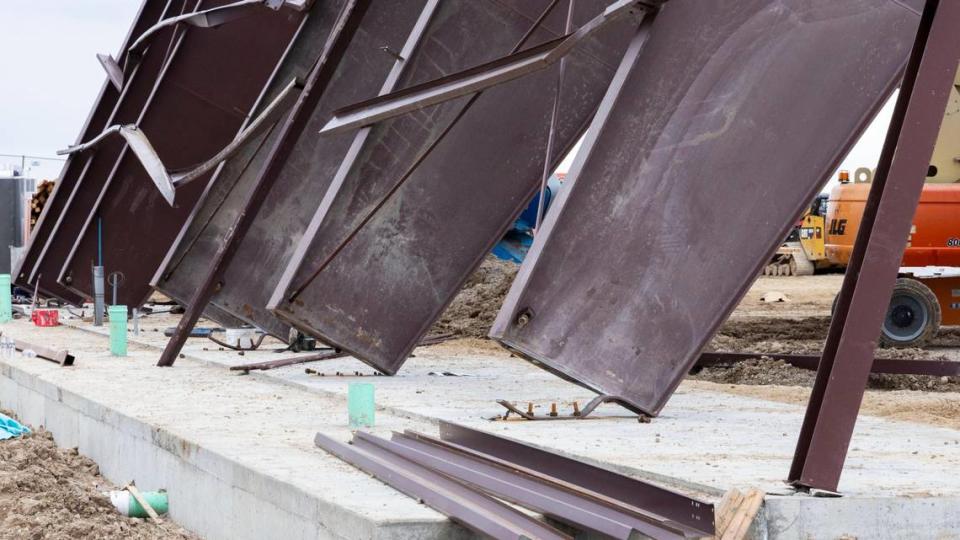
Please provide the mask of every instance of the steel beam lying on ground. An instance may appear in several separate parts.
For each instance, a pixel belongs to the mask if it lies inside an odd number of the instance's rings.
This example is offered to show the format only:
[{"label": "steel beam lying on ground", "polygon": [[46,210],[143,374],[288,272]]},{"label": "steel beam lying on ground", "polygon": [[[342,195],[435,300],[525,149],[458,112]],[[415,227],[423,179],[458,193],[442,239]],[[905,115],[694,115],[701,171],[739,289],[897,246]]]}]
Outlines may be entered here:
[{"label": "steel beam lying on ground", "polygon": [[[410,55],[419,41],[418,19],[429,20],[437,1],[408,0],[375,3],[315,2],[303,27],[279,71],[306,80],[307,88],[288,119],[226,163],[153,280],[157,289],[189,306],[180,324],[188,332],[198,314],[195,309],[211,305],[286,341],[290,328],[266,309],[267,301],[334,173],[350,147],[351,137],[321,137],[315,133],[336,107],[391,89],[405,65],[377,48],[388,47],[403,51],[404,41],[410,42]],[[175,358],[187,333],[180,333],[171,340],[161,360],[166,366]],[[343,6],[352,6],[341,23],[336,23]]]},{"label": "steel beam lying on ground", "polygon": [[[294,254],[269,305],[282,319],[388,374],[393,374],[536,191],[546,161],[557,164],[584,130],[639,22],[628,16],[599,31],[564,58],[565,68],[553,156],[545,157],[553,107],[552,94],[558,70],[546,69],[478,93],[454,99],[361,129]],[[488,1],[442,3],[398,86],[404,88],[445,76],[563,36],[569,1]],[[581,0],[574,3],[573,24],[579,27],[607,9],[607,1]]]},{"label": "steel beam lying on ground", "polygon": [[[153,39],[146,56],[157,50],[164,53],[162,71],[133,120],[118,119],[113,124],[132,123],[147,135],[157,153],[172,169],[190,169],[231,143],[248,118],[304,16],[296,9],[273,10],[260,6],[260,13],[236,20],[215,30],[180,28],[172,45]],[[100,161],[95,174],[88,173],[76,187],[77,196],[73,197],[46,257],[61,265],[56,279],[83,297],[93,296],[89,268],[101,259],[107,274],[121,271],[125,278],[118,295],[118,303],[133,307],[144,303],[151,291],[149,282],[191,210],[204,191],[210,175],[177,189],[177,205],[171,209],[133,153],[122,146],[115,158]],[[200,2],[196,7],[204,9],[229,3],[224,0]],[[93,152],[94,157],[100,153],[102,145]],[[136,84],[136,75],[126,85]],[[174,31],[171,26],[159,32]],[[114,146],[113,140],[103,144]]]},{"label": "steel beam lying on ground", "polygon": [[[112,150],[102,149],[97,156],[89,155],[71,156],[66,162],[55,185],[53,193],[48,199],[37,223],[33,228],[21,262],[13,272],[14,284],[32,290],[38,285],[41,294],[48,297],[54,297],[75,305],[83,302],[83,297],[55,282],[60,266],[42,264],[48,242],[57,229],[77,185],[95,159],[101,159]],[[163,51],[157,48],[150,58],[145,60],[136,73],[137,83],[144,90],[128,89],[121,91],[105,82],[78,139],[78,143],[89,140],[116,121],[135,121],[134,110],[139,111],[162,66]],[[131,43],[161,19],[180,12],[186,0],[145,0],[120,51],[126,50]]]},{"label": "steel beam lying on ground", "polygon": [[488,496],[427,468],[359,439],[352,444],[346,444],[319,433],[315,436],[315,444],[322,449],[368,473],[405,494],[418,500],[459,523],[481,534],[498,539],[570,539],[571,537],[536,519]]},{"label": "steel beam lying on ground", "polygon": [[483,491],[500,499],[519,505],[580,529],[613,538],[627,540],[636,538],[638,534],[651,538],[700,538],[714,534],[714,527],[689,529],[680,524],[578,486],[517,465],[509,460],[495,458],[424,435],[408,431],[403,434],[394,433],[392,442],[360,432],[355,433],[355,439],[378,447]]},{"label": "steel beam lying on ground", "polygon": [[[940,377],[945,376],[960,376],[960,362],[941,359],[899,359],[873,358],[871,373],[880,374],[920,375]],[[739,352],[706,352],[701,354],[696,363],[696,367],[711,367],[721,365],[727,365],[751,359],[767,358],[784,362],[794,367],[810,370],[817,370],[821,357],[812,355],[778,354]]]},{"label": "steel beam lying on ground", "polygon": [[703,2],[695,0],[674,0],[664,4],[642,53],[623,62],[624,78],[612,85],[554,204],[494,324],[491,336],[537,365],[599,393],[620,396],[625,407],[647,414],[656,415],[806,206],[895,87],[920,18],[905,2],[890,0],[812,0]]},{"label": "steel beam lying on ground", "polygon": [[530,446],[524,443],[448,422],[440,421],[440,438],[444,441],[539,473],[576,486],[603,496],[666,518],[689,529],[704,532],[708,537],[714,529],[714,506],[672,491],[589,464]]},{"label": "steel beam lying on ground", "polygon": [[836,491],[873,360],[873,354],[906,245],[960,58],[960,3],[952,0],[928,0],[912,54],[866,205],[852,256],[848,265],[803,425],[788,480],[801,487]]}]

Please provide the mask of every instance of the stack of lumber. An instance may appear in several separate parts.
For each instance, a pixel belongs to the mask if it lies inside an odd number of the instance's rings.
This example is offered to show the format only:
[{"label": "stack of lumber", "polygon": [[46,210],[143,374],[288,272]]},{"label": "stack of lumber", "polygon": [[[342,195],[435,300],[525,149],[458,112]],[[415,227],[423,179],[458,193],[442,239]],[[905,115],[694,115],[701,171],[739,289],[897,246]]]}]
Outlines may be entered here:
[{"label": "stack of lumber", "polygon": [[765,493],[760,490],[751,488],[744,493],[737,489],[732,489],[726,493],[721,502],[717,505],[716,516],[716,540],[742,540],[746,538],[750,528],[758,514],[763,502]]},{"label": "stack of lumber", "polygon": [[48,180],[40,182],[37,186],[36,191],[32,198],[30,206],[30,225],[31,229],[35,226],[47,201],[53,193],[54,185],[54,181]]}]

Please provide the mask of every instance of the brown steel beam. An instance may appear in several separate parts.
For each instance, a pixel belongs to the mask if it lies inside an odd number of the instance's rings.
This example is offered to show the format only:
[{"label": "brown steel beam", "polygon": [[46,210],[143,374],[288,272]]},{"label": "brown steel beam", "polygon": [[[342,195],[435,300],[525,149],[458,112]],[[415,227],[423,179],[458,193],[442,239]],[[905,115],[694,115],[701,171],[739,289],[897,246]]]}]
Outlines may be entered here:
[{"label": "brown steel beam", "polygon": [[174,334],[163,351],[157,366],[172,366],[196,323],[215,292],[215,285],[222,277],[225,264],[230,261],[244,236],[256,217],[258,211],[272,186],[272,181],[283,167],[298,138],[308,121],[327,84],[331,81],[342,56],[353,38],[369,5],[369,0],[351,0],[345,4],[302,93],[282,128],[282,135],[273,150],[264,170],[253,189],[242,204],[243,211],[239,214],[226,235],[209,266],[208,272],[191,298]]},{"label": "brown steel beam", "polygon": [[624,540],[635,538],[637,533],[652,538],[678,538],[711,536],[715,532],[713,528],[689,529],[678,523],[570,483],[564,482],[547,475],[518,466],[510,461],[491,457],[419,433],[408,431],[404,434],[394,433],[392,442],[359,432],[355,434],[355,440],[359,439],[482,490],[493,496],[530,509],[581,529]]},{"label": "brown steel beam", "polygon": [[847,270],[820,364],[788,480],[799,487],[836,491],[873,361],[873,354],[896,278],[952,84],[960,61],[960,1],[927,0],[917,37],[867,202],[855,246]]},{"label": "brown steel beam", "polygon": [[[259,14],[234,21],[215,30],[185,29],[171,49],[160,76],[133,122],[148,135],[158,155],[175,170],[191,168],[229,144],[250,121],[249,113],[262,102],[263,92],[303,20],[303,14],[295,11],[277,12],[261,7]],[[74,200],[68,212],[75,226],[60,229],[58,237],[70,243],[56,277],[57,281],[83,296],[91,296],[90,268],[102,253],[107,274],[120,270],[126,278],[118,293],[118,303],[132,307],[140,306],[151,294],[150,280],[197,201],[201,199],[212,176],[177,188],[177,205],[171,208],[127,146],[123,148],[106,173],[86,177],[82,187],[83,197]],[[230,0],[202,0],[201,8],[225,5]],[[152,46],[147,51],[148,56],[163,48]],[[169,26],[161,32],[173,31]]]},{"label": "brown steel beam", "polygon": [[[235,225],[240,213],[254,213],[255,217],[233,254],[221,264],[221,274],[207,308],[215,307],[282,340],[289,340],[291,327],[266,309],[266,305],[300,237],[306,229],[317,204],[349,150],[353,136],[318,137],[316,132],[336,109],[359,98],[390,91],[410,63],[398,61],[391,55],[379,53],[381,47],[400,50],[401,56],[410,56],[438,4],[438,0],[403,0],[371,4],[349,49],[339,61],[333,81],[324,88],[323,95],[309,113],[308,123],[296,135],[285,133],[280,124],[255,147],[251,146],[225,163],[209,192],[181,231],[179,239],[155,274],[153,285],[161,292],[186,304],[201,286],[226,236]],[[307,81],[346,2],[339,0],[315,4],[304,27],[278,70],[284,80],[294,76]],[[273,171],[267,181],[261,176],[280,137],[294,137],[295,143],[281,170]],[[250,200],[248,196],[262,180],[270,182],[269,192],[261,203],[244,207]]]},{"label": "brown steel beam", "polygon": [[[45,205],[36,225],[32,229],[23,257],[18,266],[12,273],[16,285],[31,289],[38,285],[41,293],[45,296],[57,298],[71,304],[78,305],[83,303],[83,297],[55,282],[58,268],[39,272],[34,271],[41,263],[47,244],[54,233],[72,197],[73,189],[87,171],[93,156],[72,156],[65,164],[59,175],[52,194]],[[77,139],[77,143],[90,139],[111,123],[116,116],[119,102],[127,97],[127,92],[118,90],[108,82],[104,82],[100,94]],[[177,12],[184,7],[184,0],[145,0],[120,50],[125,51],[129,44],[172,10]],[[151,79],[157,75],[147,68],[148,73],[137,75]],[[159,61],[155,71],[159,71]]]},{"label": "brown steel beam", "polygon": [[523,443],[452,423],[441,421],[439,425],[441,439],[448,442],[516,465],[554,478],[663,517],[695,530],[710,531],[714,529],[714,506],[672,491],[592,465],[533,447]]},{"label": "brown steel beam", "polygon": [[314,441],[318,447],[368,473],[405,494],[421,502],[474,531],[496,539],[528,539],[559,540],[572,538],[533,517],[453,480],[394,454],[362,442],[351,445],[335,440],[318,432]]},{"label": "brown steel beam", "polygon": [[38,358],[50,361],[58,364],[64,367],[72,366],[75,361],[75,357],[66,350],[55,349],[44,346],[31,343],[15,338],[10,338],[13,339],[15,349],[22,352],[29,350],[34,352]]},{"label": "brown steel beam", "polygon": [[625,16],[641,17],[649,9],[639,0],[619,0],[572,33],[530,49],[514,53],[477,67],[430,82],[366,101],[335,112],[333,118],[321,129],[321,134],[332,134],[363,127],[423,108],[483,90],[547,68],[563,58],[577,46],[605,27]]}]

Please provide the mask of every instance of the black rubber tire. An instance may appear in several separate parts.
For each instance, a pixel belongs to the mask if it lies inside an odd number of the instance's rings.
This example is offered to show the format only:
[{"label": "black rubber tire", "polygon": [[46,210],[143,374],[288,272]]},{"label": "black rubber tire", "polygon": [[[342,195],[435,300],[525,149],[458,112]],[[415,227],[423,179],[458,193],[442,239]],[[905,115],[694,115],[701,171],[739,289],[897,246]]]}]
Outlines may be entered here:
[{"label": "black rubber tire", "polygon": [[[891,305],[896,298],[906,296],[914,300],[926,314],[927,318],[926,323],[920,332],[907,338],[897,336],[890,330],[892,305],[888,306],[879,340],[879,346],[884,347],[906,348],[913,347],[923,347],[938,333],[942,320],[941,306],[932,290],[920,281],[910,278],[898,278],[891,296]],[[831,318],[835,313],[839,297],[839,292],[834,299],[831,310]]]},{"label": "black rubber tire", "polygon": [[[880,338],[880,345],[884,347],[923,347],[933,338],[937,335],[942,321],[941,307],[936,296],[930,288],[920,281],[910,278],[898,278],[891,299],[891,303],[886,314]],[[898,307],[902,310],[908,311],[911,322],[918,316],[924,319],[915,323],[920,326],[908,336],[896,333],[895,311]],[[923,313],[913,313],[913,307],[919,307]],[[912,304],[912,306],[904,306],[905,302]]]}]

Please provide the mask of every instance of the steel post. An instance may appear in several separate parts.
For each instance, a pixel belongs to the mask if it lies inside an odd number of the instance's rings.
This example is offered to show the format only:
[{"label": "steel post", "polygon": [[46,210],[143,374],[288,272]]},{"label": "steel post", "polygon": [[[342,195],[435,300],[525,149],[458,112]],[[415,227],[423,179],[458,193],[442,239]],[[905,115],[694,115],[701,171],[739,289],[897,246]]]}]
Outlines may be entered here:
[{"label": "steel post", "polygon": [[799,487],[836,491],[873,361],[873,354],[904,250],[960,57],[960,33],[955,31],[960,21],[960,2],[928,0],[923,15],[891,124],[866,206],[862,222],[824,350],[788,480]]}]

